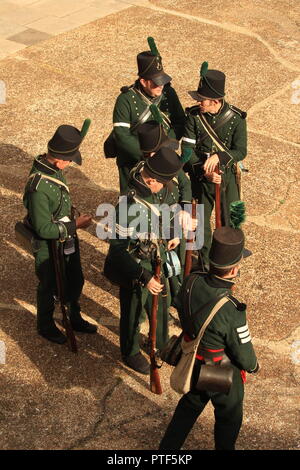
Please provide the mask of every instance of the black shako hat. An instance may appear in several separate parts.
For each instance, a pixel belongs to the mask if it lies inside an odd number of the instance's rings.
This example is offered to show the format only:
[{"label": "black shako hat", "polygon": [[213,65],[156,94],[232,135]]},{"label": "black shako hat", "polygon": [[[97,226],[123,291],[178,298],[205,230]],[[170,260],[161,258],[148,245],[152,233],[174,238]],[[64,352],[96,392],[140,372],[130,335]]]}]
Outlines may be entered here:
[{"label": "black shako hat", "polygon": [[251,255],[251,251],[244,248],[245,240],[244,234],[241,229],[235,229],[231,227],[224,226],[219,228],[218,228],[213,232],[212,243],[209,255],[209,260],[210,264],[220,269],[228,269],[236,265],[241,259]]},{"label": "black shako hat", "polygon": [[147,40],[151,51],[146,51],[142,52],[137,55],[138,76],[147,80],[150,79],[158,86],[165,85],[171,81],[171,77],[164,72],[162,63],[162,59],[157,49],[154,39],[148,36]]},{"label": "black shako hat", "polygon": [[148,158],[145,160],[144,169],[146,171],[147,175],[153,178],[162,183],[167,183],[173,179],[181,169],[183,165],[182,161],[175,151],[169,148],[165,147],[161,147],[153,156]]},{"label": "black shako hat", "polygon": [[200,79],[197,91],[188,91],[189,95],[196,101],[200,101],[204,99],[222,99],[225,95],[225,75],[223,72],[216,70],[208,70],[208,62],[203,62],[200,71]]},{"label": "black shako hat", "polygon": [[139,126],[137,133],[141,150],[144,153],[149,153],[156,152],[163,147],[167,147],[172,149],[177,150],[179,146],[179,142],[175,139],[170,139],[166,134],[164,130],[163,125],[154,120],[152,120],[144,123]]},{"label": "black shako hat", "polygon": [[80,130],[70,125],[62,125],[57,128],[55,133],[51,139],[48,143],[48,151],[50,155],[58,159],[66,161],[73,161],[80,165],[82,164],[82,159],[79,147],[83,139],[83,137]]}]

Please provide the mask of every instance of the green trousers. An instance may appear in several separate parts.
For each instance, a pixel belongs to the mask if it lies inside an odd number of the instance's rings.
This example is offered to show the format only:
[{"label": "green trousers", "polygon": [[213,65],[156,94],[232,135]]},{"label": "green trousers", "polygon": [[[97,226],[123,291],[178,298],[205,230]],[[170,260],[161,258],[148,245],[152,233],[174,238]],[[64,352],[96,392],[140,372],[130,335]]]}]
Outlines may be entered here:
[{"label": "green trousers", "polygon": [[[190,176],[192,187],[192,191],[193,197],[197,199],[199,204],[204,204],[204,241],[203,246],[200,251],[204,264],[209,264],[209,252],[211,245],[211,240],[212,236],[211,229],[211,214],[214,207],[215,199],[215,184],[209,182],[205,180],[199,181],[192,173]],[[239,200],[239,191],[236,182],[234,171],[234,166],[226,171],[223,177],[223,181],[221,187],[221,203],[222,225],[226,225],[226,213],[229,218],[229,209],[230,203]],[[213,227],[215,227],[215,222],[213,222]]]},{"label": "green trousers", "polygon": [[[123,357],[137,354],[140,350],[139,340],[140,336],[140,325],[145,312],[150,320],[151,315],[152,295],[147,288],[137,286],[132,289],[120,288],[120,307],[121,311],[120,326],[120,341],[121,353]],[[158,303],[157,318],[156,341],[156,347],[159,349],[163,347],[168,339],[168,309],[170,305],[170,293],[168,288],[164,297],[160,293]]]},{"label": "green trousers", "polygon": [[[55,307],[54,299],[54,295],[57,295],[57,289],[55,272],[51,247],[51,241],[42,241],[42,245],[35,257],[35,271],[39,281],[37,289],[37,329],[44,332],[50,329],[54,324],[53,315]],[[78,240],[76,238],[75,245],[76,249],[75,253],[68,256],[64,256],[64,286],[66,302],[68,302],[70,307],[70,318],[74,320],[79,319],[80,315],[80,309],[79,300],[82,290],[84,284],[84,280],[80,260],[80,256]]]},{"label": "green trousers", "polygon": [[[179,450],[184,443],[195,422],[210,400],[214,408],[215,419],[214,436],[216,450],[234,450],[236,442],[242,422],[243,412],[243,407],[244,387],[239,370],[234,366],[233,382],[229,394],[227,395],[219,393],[205,391],[201,392],[194,390],[186,394],[180,399],[162,440],[159,447],[160,450]],[[196,361],[195,369],[199,368]],[[199,440],[201,443],[201,435]]]}]

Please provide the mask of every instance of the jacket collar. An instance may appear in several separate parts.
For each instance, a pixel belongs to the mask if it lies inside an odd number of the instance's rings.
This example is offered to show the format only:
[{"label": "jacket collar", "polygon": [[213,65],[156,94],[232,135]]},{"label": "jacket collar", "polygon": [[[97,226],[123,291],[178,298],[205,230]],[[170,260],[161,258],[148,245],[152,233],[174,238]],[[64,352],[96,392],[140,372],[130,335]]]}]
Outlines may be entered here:
[{"label": "jacket collar", "polygon": [[235,283],[235,281],[231,279],[227,279],[219,277],[215,275],[208,273],[205,278],[206,283],[207,283],[210,287],[219,288],[231,289]]},{"label": "jacket collar", "polygon": [[138,196],[145,197],[151,197],[152,193],[150,189],[146,184],[143,179],[141,175],[141,170],[143,169],[144,163],[145,162],[141,162],[131,171],[130,178],[128,185],[130,190],[134,189],[136,192]]},{"label": "jacket collar", "polygon": [[39,155],[34,161],[33,167],[38,171],[48,175],[52,175],[56,174],[59,170],[52,164],[46,159],[46,154],[42,154],[44,155]]}]

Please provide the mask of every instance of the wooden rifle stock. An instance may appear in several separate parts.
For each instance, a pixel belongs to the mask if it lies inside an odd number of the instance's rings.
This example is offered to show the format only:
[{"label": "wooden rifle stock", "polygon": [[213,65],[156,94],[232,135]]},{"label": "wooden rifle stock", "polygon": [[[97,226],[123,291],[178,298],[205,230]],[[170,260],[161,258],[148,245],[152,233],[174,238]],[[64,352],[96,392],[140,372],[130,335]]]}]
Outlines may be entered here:
[{"label": "wooden rifle stock", "polygon": [[[215,228],[219,228],[222,226],[221,213],[221,194],[220,190],[221,186],[220,184],[215,184]],[[220,174],[219,167],[216,169],[216,173]]]},{"label": "wooden rifle stock", "polygon": [[[190,250],[186,249],[185,261],[184,272],[184,278],[189,275],[192,267],[192,256],[193,250]],[[192,219],[195,220],[196,218],[196,214],[197,202],[194,198],[192,201]],[[193,231],[190,238],[186,240],[186,243],[192,243],[194,240],[194,233]]]},{"label": "wooden rifle stock", "polygon": [[[156,358],[156,340],[157,318],[157,314],[159,294],[152,296],[152,305],[150,323],[150,334],[149,332],[150,340],[150,389],[153,393],[158,394],[162,394],[162,391]],[[160,283],[161,264],[161,260],[158,254],[155,260],[155,279]]]},{"label": "wooden rifle stock", "polygon": [[68,317],[66,304],[65,297],[63,279],[63,274],[62,256],[59,252],[59,248],[57,246],[57,240],[51,240],[52,253],[55,272],[57,291],[58,296],[60,303],[62,315],[62,324],[65,329],[70,348],[72,352],[77,353],[78,349],[76,340],[70,321]]}]

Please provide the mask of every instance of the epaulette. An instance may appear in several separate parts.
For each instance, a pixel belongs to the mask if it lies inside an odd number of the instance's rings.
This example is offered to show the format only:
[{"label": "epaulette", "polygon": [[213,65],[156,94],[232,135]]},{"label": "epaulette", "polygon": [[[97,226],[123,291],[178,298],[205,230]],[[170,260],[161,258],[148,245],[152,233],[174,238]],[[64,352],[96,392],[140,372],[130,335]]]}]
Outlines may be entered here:
[{"label": "epaulette", "polygon": [[36,173],[31,179],[31,181],[29,187],[29,192],[33,192],[37,191],[38,185],[39,187],[40,182],[42,179],[42,175],[40,173]]},{"label": "epaulette", "polygon": [[229,294],[227,296],[230,301],[231,301],[238,311],[245,311],[246,309],[246,304],[244,303],[239,302],[236,298]]},{"label": "epaulette", "polygon": [[126,93],[135,85],[132,85],[128,86],[124,86],[120,88],[121,93]]},{"label": "epaulette", "polygon": [[185,108],[185,110],[186,114],[197,115],[199,112],[199,105],[193,105],[195,106]]},{"label": "epaulette", "polygon": [[229,108],[236,113],[239,114],[242,119],[245,119],[247,116],[247,112],[243,111],[236,107],[232,105],[229,105]]}]

